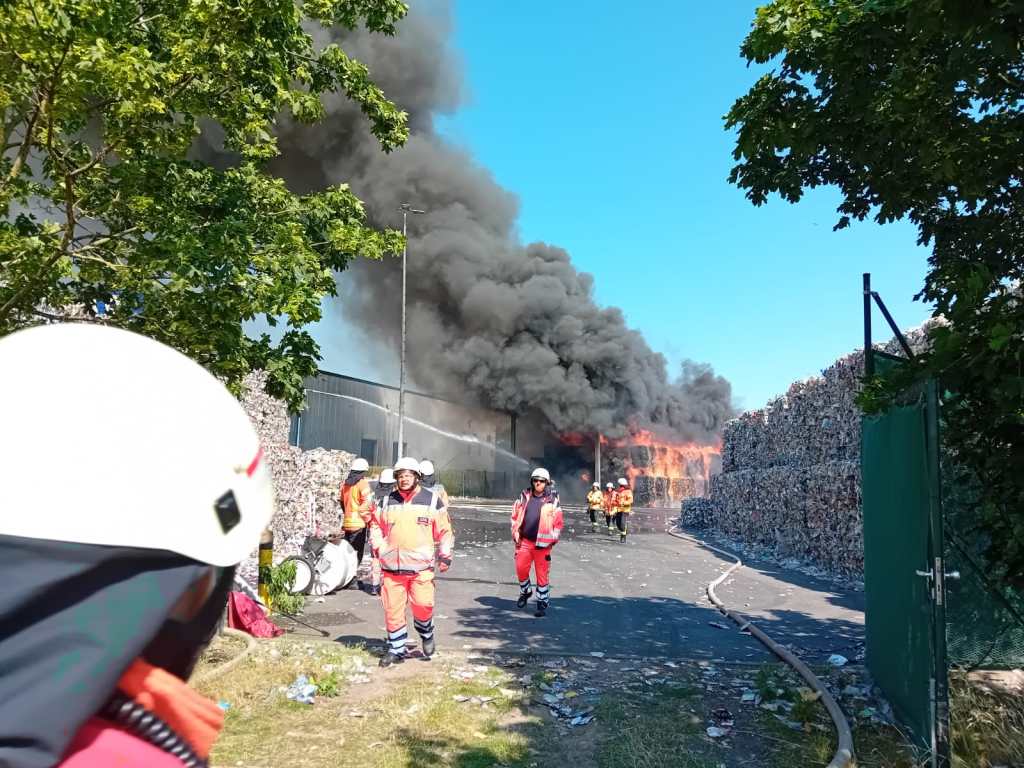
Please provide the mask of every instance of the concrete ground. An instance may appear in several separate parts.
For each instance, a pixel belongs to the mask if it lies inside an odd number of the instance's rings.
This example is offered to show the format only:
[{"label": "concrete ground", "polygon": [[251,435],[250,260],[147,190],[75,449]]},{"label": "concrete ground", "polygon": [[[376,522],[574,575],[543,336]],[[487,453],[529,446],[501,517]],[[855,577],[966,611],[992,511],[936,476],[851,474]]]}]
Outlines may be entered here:
[{"label": "concrete ground", "polygon": [[[708,603],[704,586],[733,562],[704,547],[665,534],[676,510],[637,509],[632,516],[627,542],[591,531],[588,515],[579,507],[565,509],[566,528],[554,551],[551,574],[552,602],[546,618],[533,617],[533,600],[527,610],[516,609],[518,586],[514,573],[508,523],[510,504],[457,502],[450,508],[456,535],[456,554],[452,570],[438,577],[435,615],[438,649],[565,655],[599,654],[760,663],[772,657],[755,639],[741,632]],[[841,591],[828,582],[773,566],[747,564],[716,590],[725,604],[746,614],[775,639],[791,647],[809,663],[823,663],[831,653],[839,653],[852,660],[863,637],[863,594]],[[304,618],[340,641],[378,643],[384,634],[382,610],[378,599],[354,588],[327,596],[321,604],[309,599]],[[316,635],[310,629],[283,621],[297,635]],[[410,641],[417,641],[410,622]]]}]

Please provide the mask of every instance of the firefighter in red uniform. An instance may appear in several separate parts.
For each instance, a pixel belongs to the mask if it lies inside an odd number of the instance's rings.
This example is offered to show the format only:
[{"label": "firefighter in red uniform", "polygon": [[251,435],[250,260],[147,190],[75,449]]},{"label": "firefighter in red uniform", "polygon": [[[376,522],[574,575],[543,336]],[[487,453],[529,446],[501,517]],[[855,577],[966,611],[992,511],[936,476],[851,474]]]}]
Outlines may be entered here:
[{"label": "firefighter in red uniform", "polygon": [[633,502],[633,492],[629,486],[628,481],[624,478],[618,478],[618,489],[615,494],[616,498],[616,507],[615,522],[618,528],[620,536],[620,542],[625,542],[627,535],[627,531],[628,517],[631,513]]},{"label": "firefighter in red uniform", "polygon": [[615,487],[610,481],[606,486],[604,494],[604,512],[607,529],[609,534],[613,534],[615,530],[613,523],[614,516],[617,512],[616,503],[616,494]]},{"label": "firefighter in red uniform", "polygon": [[563,527],[563,515],[558,498],[550,489],[550,475],[545,468],[536,468],[531,477],[531,488],[524,490],[514,505],[511,520],[511,533],[515,548],[515,567],[520,586],[520,593],[517,603],[518,608],[525,607],[532,593],[530,577],[531,566],[535,573],[537,584],[537,607],[535,616],[543,617],[546,613],[550,597],[549,575],[552,549],[557,542]]},{"label": "firefighter in red uniform", "polygon": [[420,636],[423,655],[429,659],[435,651],[433,615],[435,563],[438,571],[446,572],[452,564],[453,534],[447,509],[438,494],[420,486],[420,463],[411,458],[400,458],[393,470],[397,487],[373,512],[370,525],[371,546],[378,555],[382,571],[381,596],[385,612],[389,648],[379,663],[383,668],[405,660],[407,636],[406,607],[411,602],[414,625]]}]

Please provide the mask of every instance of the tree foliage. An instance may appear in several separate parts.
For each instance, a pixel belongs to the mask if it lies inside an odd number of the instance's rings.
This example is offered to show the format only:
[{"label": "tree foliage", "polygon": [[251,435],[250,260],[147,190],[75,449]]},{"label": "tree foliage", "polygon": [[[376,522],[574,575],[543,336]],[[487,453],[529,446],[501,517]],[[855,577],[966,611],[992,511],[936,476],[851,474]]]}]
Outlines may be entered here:
[{"label": "tree foliage", "polygon": [[[370,228],[360,201],[343,185],[299,197],[261,167],[277,153],[273,127],[281,113],[310,124],[323,116],[322,94],[339,90],[358,103],[385,152],[407,139],[406,117],[373,85],[366,68],[336,45],[316,46],[307,30],[315,25],[357,27],[390,35],[408,7],[399,0],[33,0],[9,0],[0,6],[0,116],[3,145],[0,173],[0,334],[68,312],[144,333],[177,347],[235,386],[255,367],[268,370],[268,389],[296,406],[302,401],[301,378],[315,372],[320,350],[302,326],[319,319],[321,299],[335,292],[334,274],[356,256],[375,258],[401,250],[401,233]],[[198,133],[214,124],[224,132],[224,146],[238,161],[220,170],[194,160],[189,152]],[[242,323],[260,316],[287,326],[279,342],[246,336]]]},{"label": "tree foliage", "polygon": [[901,372],[867,383],[860,402],[867,410],[879,410],[913,382],[935,375],[952,394],[945,406],[945,438],[963,472],[983,488],[976,510],[989,559],[1015,581],[1024,578],[1024,308],[1021,286],[1024,262],[1024,1],[1006,0],[776,0],[760,8],[740,52],[749,61],[772,67],[726,115],[726,127],[738,129],[731,180],[758,206],[773,192],[795,203],[808,188],[831,184],[842,192],[837,229],[872,216],[879,224],[906,218],[918,227],[920,243],[932,246],[928,273],[918,298],[934,304],[935,313],[949,321],[933,329],[931,350]]}]

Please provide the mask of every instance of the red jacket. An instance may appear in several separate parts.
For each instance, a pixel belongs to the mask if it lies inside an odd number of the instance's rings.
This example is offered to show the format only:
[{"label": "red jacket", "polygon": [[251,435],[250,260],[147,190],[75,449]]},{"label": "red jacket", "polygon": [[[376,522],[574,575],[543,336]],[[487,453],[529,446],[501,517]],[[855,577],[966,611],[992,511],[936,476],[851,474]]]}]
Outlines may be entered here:
[{"label": "red jacket", "polygon": [[64,759],[58,764],[60,768],[184,768],[184,763],[176,757],[107,721],[94,717],[83,725],[74,738]]},{"label": "red jacket", "polygon": [[[553,546],[559,539],[563,526],[563,515],[557,495],[546,491],[541,511],[540,522],[536,544],[537,549]],[[524,490],[519,499],[514,503],[511,519],[511,529],[513,541],[518,544],[528,501],[532,491]]]}]

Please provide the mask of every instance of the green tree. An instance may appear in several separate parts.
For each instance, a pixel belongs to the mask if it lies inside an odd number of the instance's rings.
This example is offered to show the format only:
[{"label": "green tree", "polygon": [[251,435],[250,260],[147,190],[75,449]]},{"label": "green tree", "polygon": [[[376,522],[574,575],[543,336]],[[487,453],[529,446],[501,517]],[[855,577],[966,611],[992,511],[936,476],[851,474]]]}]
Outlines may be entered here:
[{"label": "green tree", "polygon": [[931,351],[896,376],[867,383],[860,402],[868,410],[878,410],[914,381],[936,375],[953,394],[945,406],[945,438],[961,469],[983,489],[977,508],[988,558],[1016,582],[1024,578],[1024,307],[1021,285],[1024,266],[1024,3],[1014,0],[777,0],[761,7],[740,52],[750,62],[772,67],[727,113],[726,128],[736,129],[735,165],[729,178],[758,206],[773,192],[791,202],[799,201],[805,189],[831,184],[842,192],[837,229],[872,216],[879,224],[906,218],[918,227],[920,243],[932,246],[929,270],[918,298],[934,303],[935,313],[950,322],[933,330]]},{"label": "green tree", "polygon": [[[308,124],[323,117],[322,95],[339,90],[358,103],[385,152],[403,144],[408,135],[406,118],[371,81],[366,68],[336,45],[317,46],[307,30],[317,26],[367,29],[390,36],[408,8],[400,0],[15,0],[0,5],[0,112],[3,152],[0,163],[0,334],[69,313],[96,320],[97,301],[107,305],[102,321],[155,337],[185,352],[234,386],[252,369],[268,370],[268,390],[296,406],[302,402],[301,378],[315,372],[320,350],[303,327],[320,318],[320,301],[335,291],[334,273],[356,256],[375,258],[401,250],[401,233],[368,227],[362,203],[343,185],[299,197],[262,168],[278,152],[272,128],[280,114]],[[222,129],[225,148],[237,161],[222,170],[190,159],[189,151],[203,125]],[[242,324],[259,316],[287,325],[279,342],[246,336]]]}]

